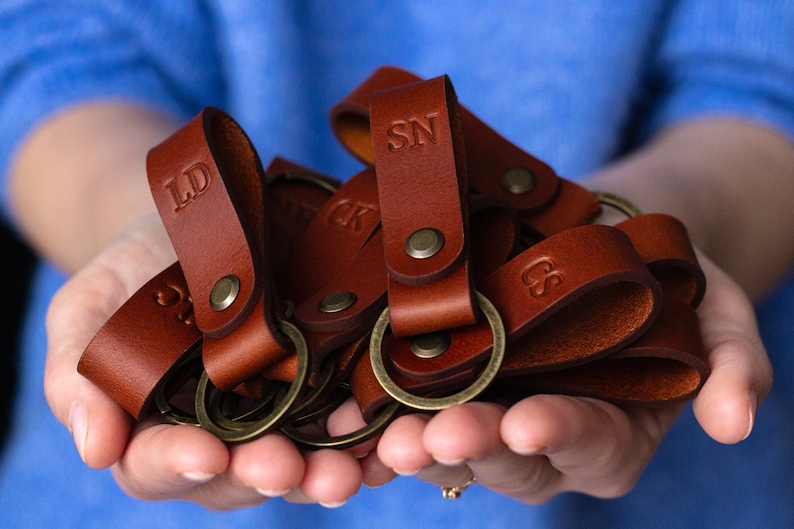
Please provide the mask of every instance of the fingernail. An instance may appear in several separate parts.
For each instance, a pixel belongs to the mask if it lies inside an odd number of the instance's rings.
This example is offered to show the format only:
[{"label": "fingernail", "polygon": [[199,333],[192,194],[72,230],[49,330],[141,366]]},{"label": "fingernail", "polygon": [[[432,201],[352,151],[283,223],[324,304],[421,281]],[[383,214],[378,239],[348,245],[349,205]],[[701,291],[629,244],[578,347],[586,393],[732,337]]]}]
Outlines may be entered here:
[{"label": "fingernail", "polygon": [[409,470],[393,469],[392,469],[395,473],[401,476],[412,476],[416,475],[419,471],[420,469]]},{"label": "fingernail", "polygon": [[433,456],[434,460],[438,463],[447,466],[459,466],[464,463],[465,459],[446,460],[442,458],[436,457],[438,456]]},{"label": "fingernail", "polygon": [[748,428],[746,433],[742,440],[747,439],[751,434],[754,427],[755,418],[757,410],[757,402],[758,400],[755,391],[750,390],[748,395],[749,421]]},{"label": "fingernail", "polygon": [[197,471],[193,472],[189,471],[187,472],[182,472],[180,475],[183,479],[191,483],[200,484],[208,482],[214,478],[215,474]]},{"label": "fingernail", "polygon": [[322,507],[329,508],[337,508],[342,506],[346,504],[346,499],[345,501],[337,502],[319,502],[319,503]]},{"label": "fingernail", "polygon": [[260,494],[267,497],[274,498],[281,497],[287,494],[290,489],[280,490],[269,490],[258,488],[255,489]]},{"label": "fingernail", "polygon": [[513,452],[519,455],[526,456],[538,455],[545,450],[545,447],[517,447],[508,445],[509,449]]},{"label": "fingernail", "polygon": [[79,402],[74,402],[71,408],[68,419],[70,431],[73,437],[75,445],[81,458],[85,462],[84,452],[87,434],[87,409],[85,405]]}]

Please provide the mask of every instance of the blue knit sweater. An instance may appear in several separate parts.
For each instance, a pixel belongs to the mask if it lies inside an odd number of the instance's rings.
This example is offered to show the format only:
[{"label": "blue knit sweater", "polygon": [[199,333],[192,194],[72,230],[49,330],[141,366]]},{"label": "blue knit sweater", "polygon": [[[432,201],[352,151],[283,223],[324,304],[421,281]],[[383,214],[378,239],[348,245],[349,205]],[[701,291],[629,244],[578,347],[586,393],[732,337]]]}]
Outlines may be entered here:
[{"label": "blue knit sweater", "polygon": [[[794,5],[788,0],[646,0],[642,2],[598,0],[351,2],[228,0],[145,2],[130,0],[7,0],[0,2],[0,170],[3,214],[14,221],[5,183],[14,149],[41,120],[73,104],[96,99],[126,100],[159,109],[185,121],[207,104],[224,108],[242,124],[266,162],[277,153],[343,179],[359,167],[334,141],[327,124],[328,108],[379,65],[395,64],[427,77],[449,73],[461,102],[500,132],[571,179],[586,175],[673,123],[706,115],[743,117],[777,129],[794,139]],[[0,527],[442,527],[794,527],[794,368],[794,352],[787,315],[794,306],[794,286],[787,284],[759,310],[762,331],[777,371],[777,384],[760,413],[753,437],[737,446],[721,446],[706,437],[687,410],[673,428],[635,490],[622,499],[606,501],[568,494],[540,507],[524,506],[475,486],[458,502],[442,502],[437,488],[403,477],[377,490],[364,490],[340,510],[291,505],[279,500],[239,512],[218,514],[182,502],[146,503],[126,498],[107,473],[85,469],[66,430],[52,418],[42,395],[41,382],[46,344],[42,323],[48,299],[64,278],[44,264],[39,271],[25,334],[22,385],[10,446],[0,466]]]}]

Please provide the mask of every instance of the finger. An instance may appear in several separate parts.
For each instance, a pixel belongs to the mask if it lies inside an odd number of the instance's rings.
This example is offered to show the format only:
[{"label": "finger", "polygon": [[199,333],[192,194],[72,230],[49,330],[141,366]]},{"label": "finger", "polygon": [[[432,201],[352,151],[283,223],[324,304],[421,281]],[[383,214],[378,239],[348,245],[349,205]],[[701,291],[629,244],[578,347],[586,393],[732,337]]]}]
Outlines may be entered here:
[{"label": "finger", "polygon": [[[348,434],[364,428],[367,424],[364,420],[359,407],[354,399],[350,398],[330,414],[326,423],[326,427],[329,435],[334,436],[339,436]],[[377,447],[378,441],[378,436],[351,447],[348,451],[355,457],[360,458],[365,456]]]},{"label": "finger", "polygon": [[[326,449],[304,453],[306,468],[305,473],[299,487],[302,494],[307,499],[327,507],[337,507],[342,505],[360,489],[363,476],[357,460],[349,452],[330,449]],[[289,499],[289,494],[284,497]]]},{"label": "finger", "polygon": [[[120,461],[112,467],[117,482],[130,496],[150,501],[179,498],[199,499],[202,495],[198,488],[209,483],[226,472],[231,457],[224,443],[204,430],[189,425],[141,424],[133,433],[126,451]],[[215,493],[212,497],[211,508],[221,508],[228,504],[238,505],[244,502],[239,492],[226,487],[219,487],[214,483]],[[256,497],[248,491],[249,497]],[[262,501],[261,495],[257,500]]]},{"label": "finger", "polygon": [[[396,473],[382,462],[376,452],[380,436],[377,436],[348,449],[349,453],[358,459],[362,474],[362,482],[370,488],[378,487],[394,479]],[[335,436],[344,435],[358,430],[366,426],[359,407],[351,397],[328,417],[326,425],[329,435]]]},{"label": "finger", "polygon": [[698,310],[704,342],[709,355],[711,373],[693,404],[694,413],[704,430],[714,439],[723,443],[736,443],[746,438],[752,430],[758,405],[763,401],[772,384],[772,369],[758,331],[754,309],[749,299],[734,281],[705,258],[701,258],[702,265],[707,274],[709,287],[701,305]]},{"label": "finger", "polygon": [[[395,420],[386,430],[382,436],[378,445],[377,455],[384,465],[401,475],[413,475],[423,481],[441,486],[462,486],[471,480],[472,476],[471,470],[461,461],[454,461],[451,466],[443,462],[438,462],[425,444],[425,437],[427,425],[435,421],[435,417],[417,413],[405,415]],[[450,435],[449,431],[442,435],[454,438],[463,433],[456,430]]]},{"label": "finger", "polygon": [[680,406],[661,409],[638,409],[627,412],[600,400],[549,395],[538,395],[520,401],[505,413],[500,428],[501,438],[514,453],[526,456],[545,456],[550,464],[543,471],[552,475],[534,476],[534,482],[557,491],[577,491],[600,497],[618,497],[632,488],[643,471],[664,435],[680,410]]},{"label": "finger", "polygon": [[91,468],[105,468],[119,459],[125,447],[131,425],[131,417],[118,406],[92,383],[77,373],[77,364],[80,356],[90,340],[112,312],[115,306],[123,302],[125,291],[109,289],[112,296],[104,296],[104,285],[117,284],[114,277],[97,269],[94,282],[86,275],[79,275],[65,285],[54,297],[49,308],[46,323],[48,338],[48,348],[44,382],[45,395],[56,418],[69,428],[81,457]]},{"label": "finger", "polygon": [[398,475],[394,471],[383,463],[378,456],[375,450],[363,457],[359,458],[359,462],[362,472],[362,481],[368,488],[377,488],[393,480]]},{"label": "finger", "polygon": [[[466,465],[472,474],[454,476],[450,474],[442,477],[448,481],[436,484],[448,486],[464,486],[474,475],[480,485],[528,503],[539,503],[546,500],[556,493],[560,473],[551,468],[547,458],[535,456],[529,457],[518,454],[510,449],[502,440],[500,430],[505,411],[500,405],[486,403],[466,403],[440,412],[427,425],[424,435],[425,447],[435,460],[448,468]],[[428,478],[424,470],[419,477]]]},{"label": "finger", "polygon": [[137,235],[117,241],[104,253],[66,283],[56,294],[51,302],[46,319],[48,347],[44,381],[45,396],[56,418],[69,428],[81,457],[92,468],[105,468],[119,459],[125,447],[131,425],[131,418],[93,384],[77,373],[77,364],[82,353],[95,334],[118,307],[122,305],[138,287],[172,259],[172,251],[165,238],[156,236],[162,228],[158,221],[146,218],[136,225]]},{"label": "finger", "polygon": [[377,455],[382,463],[400,475],[414,475],[424,468],[430,466],[435,462],[431,454],[425,449],[423,440],[424,430],[431,417],[424,414],[413,413],[405,415],[397,418],[388,426],[382,435],[377,448]]},{"label": "finger", "polygon": [[257,439],[231,448],[231,463],[228,472],[234,475],[239,482],[266,497],[279,497],[285,495],[293,488],[300,484],[305,472],[305,466],[303,456],[292,442],[280,434],[269,434]]}]

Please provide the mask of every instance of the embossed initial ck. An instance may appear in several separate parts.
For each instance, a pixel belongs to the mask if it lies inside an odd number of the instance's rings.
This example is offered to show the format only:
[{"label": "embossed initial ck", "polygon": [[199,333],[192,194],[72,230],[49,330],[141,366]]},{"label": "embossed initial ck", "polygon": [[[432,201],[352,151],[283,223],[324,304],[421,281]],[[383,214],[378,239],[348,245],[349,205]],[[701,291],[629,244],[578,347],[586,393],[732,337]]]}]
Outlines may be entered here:
[{"label": "embossed initial ck", "polygon": [[390,123],[387,132],[389,137],[388,146],[390,152],[399,152],[407,149],[425,145],[425,140],[429,140],[431,143],[436,144],[438,140],[435,125],[435,119],[439,116],[439,112],[424,115],[424,124],[417,118],[410,118],[407,120],[398,120]]},{"label": "embossed initial ck", "polygon": [[178,176],[166,182],[165,186],[170,192],[175,205],[175,210],[179,211],[194,201],[205,192],[209,189],[211,181],[210,171],[203,163],[197,163],[184,171]]},{"label": "embossed initial ck", "polygon": [[368,215],[376,209],[375,207],[367,204],[354,202],[345,200],[339,203],[332,211],[327,219],[329,224],[351,230],[356,232],[360,231],[362,227],[362,223]]},{"label": "embossed initial ck", "polygon": [[190,325],[194,324],[194,310],[192,301],[186,288],[178,284],[166,283],[161,290],[156,290],[153,294],[154,301],[159,305],[167,309],[171,309],[175,317],[186,324]]},{"label": "embossed initial ck", "polygon": [[542,258],[535,261],[526,267],[522,274],[522,281],[529,286],[530,295],[538,299],[548,293],[550,289],[561,285],[564,281],[563,275],[555,269],[555,264],[550,258]]}]

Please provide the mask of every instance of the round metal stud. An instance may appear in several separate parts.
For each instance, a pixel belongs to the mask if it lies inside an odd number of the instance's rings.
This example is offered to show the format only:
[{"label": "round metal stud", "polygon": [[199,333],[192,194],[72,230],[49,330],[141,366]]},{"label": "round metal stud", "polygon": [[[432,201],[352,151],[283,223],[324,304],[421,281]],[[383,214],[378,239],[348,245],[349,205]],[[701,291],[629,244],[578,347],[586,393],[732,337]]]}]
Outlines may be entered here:
[{"label": "round metal stud", "polygon": [[502,187],[508,192],[516,195],[528,193],[534,189],[537,181],[535,174],[529,169],[525,167],[518,166],[509,168],[502,173],[500,180]]},{"label": "round metal stud", "polygon": [[451,343],[449,333],[442,331],[417,336],[412,339],[410,346],[411,351],[419,358],[430,359],[437,357],[444,353],[449,347]]},{"label": "round metal stud", "polygon": [[229,307],[235,300],[239,293],[240,287],[240,279],[233,275],[229,275],[218,280],[211,290],[210,297],[210,307],[216,311],[222,311]]},{"label": "round metal stud", "polygon": [[333,293],[325,297],[319,302],[318,307],[319,311],[326,314],[337,313],[347,309],[357,301],[357,297],[354,293],[342,291]]},{"label": "round metal stud", "polygon": [[443,246],[445,241],[443,233],[438,230],[431,228],[423,228],[410,235],[405,244],[405,250],[407,254],[416,259],[425,259],[434,256],[440,251]]}]

